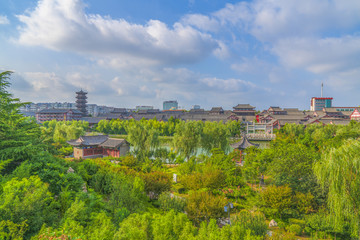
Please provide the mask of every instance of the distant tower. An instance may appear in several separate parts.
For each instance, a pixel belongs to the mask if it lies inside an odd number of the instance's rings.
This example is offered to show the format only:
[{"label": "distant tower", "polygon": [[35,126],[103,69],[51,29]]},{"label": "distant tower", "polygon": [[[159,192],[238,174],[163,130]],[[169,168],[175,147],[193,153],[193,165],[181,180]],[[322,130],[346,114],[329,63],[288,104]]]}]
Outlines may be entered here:
[{"label": "distant tower", "polygon": [[321,99],[323,96],[323,82],[321,85]]},{"label": "distant tower", "polygon": [[85,92],[81,90],[82,91],[76,92],[76,107],[81,113],[82,111],[83,116],[86,116],[87,114],[86,106],[87,100],[87,95],[86,97],[87,92]]}]

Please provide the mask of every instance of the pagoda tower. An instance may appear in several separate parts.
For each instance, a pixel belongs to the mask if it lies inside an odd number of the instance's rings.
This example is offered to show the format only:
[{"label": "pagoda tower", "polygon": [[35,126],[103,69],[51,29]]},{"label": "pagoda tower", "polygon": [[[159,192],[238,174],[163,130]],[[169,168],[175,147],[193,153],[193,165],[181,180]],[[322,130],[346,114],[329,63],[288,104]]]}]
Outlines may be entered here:
[{"label": "pagoda tower", "polygon": [[76,106],[79,111],[82,112],[83,116],[86,116],[87,114],[86,106],[87,100],[87,95],[86,97],[87,92],[85,92],[81,90],[82,91],[76,92]]}]

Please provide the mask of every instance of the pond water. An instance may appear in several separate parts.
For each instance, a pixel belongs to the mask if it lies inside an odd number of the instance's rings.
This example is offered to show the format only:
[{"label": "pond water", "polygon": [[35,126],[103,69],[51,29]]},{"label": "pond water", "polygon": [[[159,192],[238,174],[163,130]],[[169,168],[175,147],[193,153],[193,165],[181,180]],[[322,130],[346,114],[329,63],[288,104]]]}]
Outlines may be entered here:
[{"label": "pond water", "polygon": [[[259,148],[261,149],[265,149],[270,148],[270,141],[251,141],[252,143],[259,144]],[[198,148],[196,154],[196,156],[198,156],[202,154],[206,155],[210,155],[202,148]],[[166,150],[170,151],[172,147],[166,144],[164,145],[162,145],[161,148],[168,149]],[[133,146],[130,146],[130,151],[133,152]],[[230,152],[234,149],[230,147]]]}]

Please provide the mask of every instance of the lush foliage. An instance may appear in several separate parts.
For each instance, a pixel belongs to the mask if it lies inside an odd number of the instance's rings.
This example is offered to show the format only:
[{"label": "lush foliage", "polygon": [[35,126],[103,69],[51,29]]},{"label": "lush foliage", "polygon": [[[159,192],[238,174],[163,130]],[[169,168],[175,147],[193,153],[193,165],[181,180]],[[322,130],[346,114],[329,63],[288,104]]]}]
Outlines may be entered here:
[{"label": "lush foliage", "polygon": [[[22,103],[8,92],[10,72],[0,73],[0,239],[205,239],[297,239],[300,234],[302,238],[319,239],[323,238],[350,239],[360,237],[360,204],[359,151],[360,123],[352,122],[348,126],[322,125],[286,125],[277,132],[276,140],[272,141],[269,148],[265,149],[251,147],[243,151],[230,151],[229,144],[240,131],[241,124],[233,121],[225,123],[184,122],[172,118],[167,122],[161,122],[154,119],[137,121],[101,121],[96,127],[96,131],[108,134],[125,134],[135,150],[129,155],[121,158],[83,159],[78,160],[60,157],[70,153],[72,149],[66,144],[67,140],[74,139],[90,130],[88,124],[80,121],[66,122],[49,121],[41,126],[20,114],[18,108]],[[266,222],[275,219],[279,227],[269,229]],[[270,229],[271,237],[266,234]]]}]

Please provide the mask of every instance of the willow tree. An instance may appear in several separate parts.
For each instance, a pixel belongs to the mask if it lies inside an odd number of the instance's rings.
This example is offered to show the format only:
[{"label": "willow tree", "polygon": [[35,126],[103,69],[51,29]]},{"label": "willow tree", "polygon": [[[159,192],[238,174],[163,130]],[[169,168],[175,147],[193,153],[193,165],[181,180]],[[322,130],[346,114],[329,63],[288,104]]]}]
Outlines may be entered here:
[{"label": "willow tree", "polygon": [[214,148],[218,148],[226,152],[229,150],[229,142],[228,140],[229,132],[225,124],[222,123],[222,121],[218,122],[214,122],[206,121],[204,125],[201,138],[201,145],[205,151],[209,152]]},{"label": "willow tree", "polygon": [[173,144],[176,150],[184,155],[189,160],[190,156],[195,154],[197,150],[200,145],[201,136],[203,129],[203,124],[202,122],[192,121],[186,122],[182,121],[176,126],[173,140]]},{"label": "willow tree", "polygon": [[338,228],[342,227],[344,222],[350,222],[352,236],[360,239],[360,154],[360,142],[357,140],[348,140],[340,147],[336,149],[335,148],[331,149],[328,153],[324,154],[322,160],[315,164],[315,173],[320,183],[323,187],[328,188],[328,204],[331,214],[333,214],[335,220],[334,225]]},{"label": "willow tree", "polygon": [[160,144],[159,139],[159,132],[153,129],[150,129],[142,122],[137,121],[133,123],[134,124],[128,126],[126,130],[128,134],[128,141],[133,145],[135,154],[140,160],[144,160],[147,155],[148,155],[150,151],[154,151],[158,148]]}]

